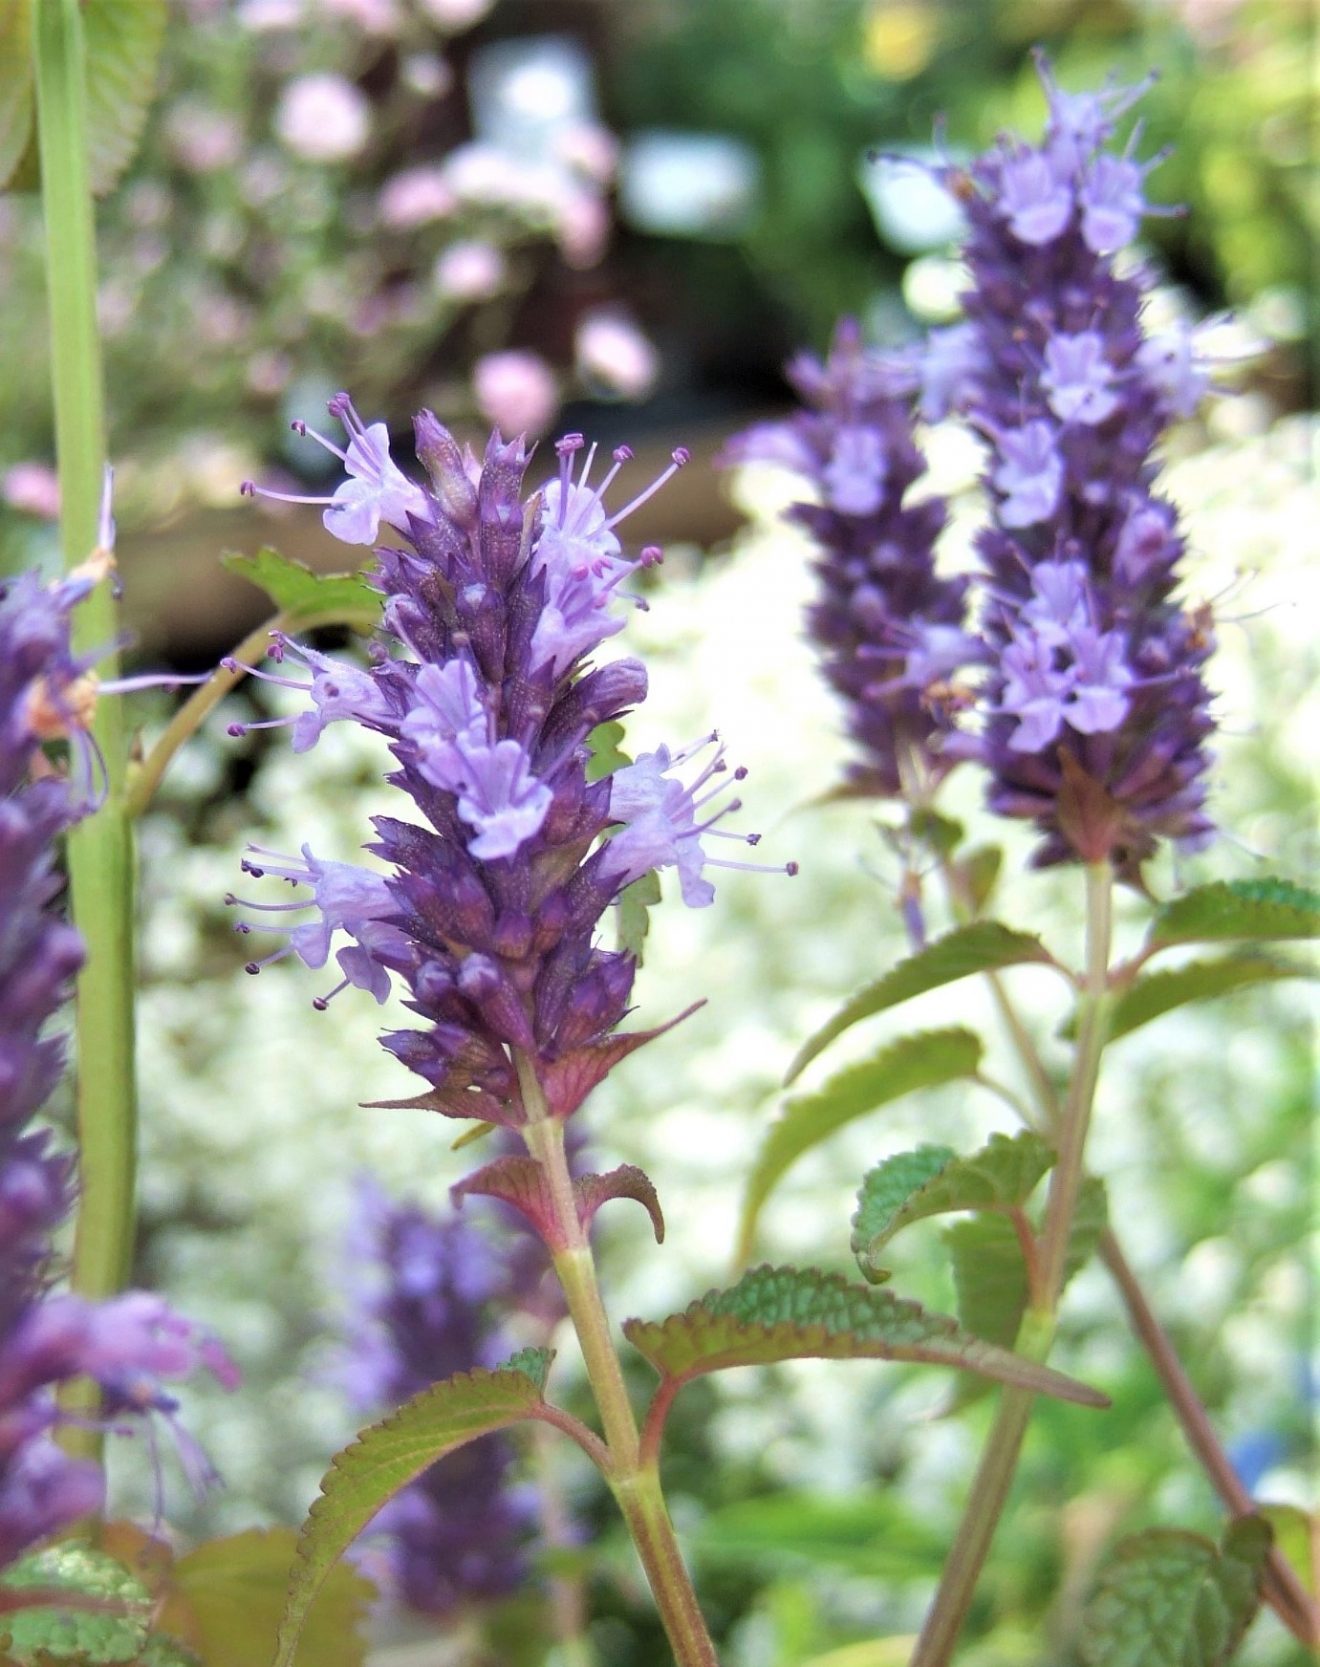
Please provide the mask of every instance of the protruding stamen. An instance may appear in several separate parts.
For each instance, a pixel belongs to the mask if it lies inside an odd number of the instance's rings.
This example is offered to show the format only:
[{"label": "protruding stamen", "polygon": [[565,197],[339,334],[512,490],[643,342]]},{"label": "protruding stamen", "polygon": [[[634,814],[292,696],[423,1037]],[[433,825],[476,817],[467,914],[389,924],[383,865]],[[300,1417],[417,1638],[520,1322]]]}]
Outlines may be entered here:
[{"label": "protruding stamen", "polygon": [[671,464],[652,483],[625,506],[607,520],[606,525],[611,530],[653,496],[683,467],[690,461],[690,453],[686,448],[680,447],[673,450]]}]

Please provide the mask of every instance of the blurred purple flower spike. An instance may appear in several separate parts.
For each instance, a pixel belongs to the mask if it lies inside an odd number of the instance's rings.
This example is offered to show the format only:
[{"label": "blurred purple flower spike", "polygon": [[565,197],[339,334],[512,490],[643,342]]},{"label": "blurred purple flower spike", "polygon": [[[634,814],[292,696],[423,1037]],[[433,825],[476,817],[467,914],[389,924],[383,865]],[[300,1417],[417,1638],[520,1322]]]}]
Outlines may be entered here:
[{"label": "blurred purple flower spike", "polygon": [[[85,728],[97,690],[89,669],[97,656],[76,657],[69,642],[71,611],[108,569],[113,529],[107,506],[102,519],[103,550],[84,569],[49,587],[28,573],[0,583],[0,1092],[0,1566],[101,1503],[105,1484],[99,1466],[67,1457],[50,1438],[58,1417],[51,1389],[78,1376],[92,1377],[104,1390],[106,1417],[160,1412],[172,1423],[176,1405],[162,1384],[205,1365],[230,1384],[236,1375],[222,1349],[152,1295],[134,1291],[96,1305],[72,1295],[49,1295],[53,1262],[52,1237],[73,1203],[74,1163],[53,1150],[49,1133],[28,1126],[57,1083],[64,1064],[63,1040],[47,1033],[48,1023],[67,999],[84,954],[81,939],[55,908],[62,885],[56,865],[56,840],[90,808],[97,760]],[[67,739],[73,768],[64,776],[45,758],[44,742]]]},{"label": "blurred purple flower spike", "polygon": [[945,503],[936,497],[909,503],[909,492],[926,468],[913,437],[914,401],[941,403],[967,380],[966,342],[952,331],[944,333],[944,361],[925,390],[911,362],[864,347],[855,322],[842,322],[824,363],[804,354],[791,363],[788,373],[805,407],[785,421],[758,425],[730,442],[721,460],[725,465],[759,460],[789,468],[813,484],[818,502],[795,504],[787,514],[810,532],[816,548],[817,596],[808,609],[808,629],[823,653],[826,676],[845,704],[848,732],[862,754],[849,770],[849,783],[857,793],[924,798],[957,761],[942,748],[962,697],[952,679],[981,656],[979,646],[963,629],[967,580],[936,575],[933,548],[945,522]]}]

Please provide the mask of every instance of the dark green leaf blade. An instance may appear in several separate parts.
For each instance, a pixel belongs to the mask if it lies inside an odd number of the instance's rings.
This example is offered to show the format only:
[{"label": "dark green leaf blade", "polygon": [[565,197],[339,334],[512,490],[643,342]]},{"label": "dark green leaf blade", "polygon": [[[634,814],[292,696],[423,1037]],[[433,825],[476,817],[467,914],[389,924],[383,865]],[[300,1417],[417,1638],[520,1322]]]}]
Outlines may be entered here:
[{"label": "dark green leaf blade", "polygon": [[390,1417],[366,1430],[334,1460],[300,1533],[274,1667],[292,1667],[299,1636],[314,1597],[335,1562],[383,1505],[439,1458],[472,1440],[538,1414],[551,1352],[525,1349],[499,1370],[476,1370],[442,1381],[412,1399]]},{"label": "dark green leaf blade", "polygon": [[805,1043],[786,1072],[785,1083],[791,1083],[812,1059],[853,1024],[928,991],[978,973],[1026,963],[1049,964],[1052,960],[1038,938],[991,921],[982,921],[956,929],[895,966],[851,997],[833,1018]]},{"label": "dark green leaf blade", "polygon": [[740,1255],[747,1258],[760,1210],[782,1176],[799,1157],[848,1123],[916,1089],[935,1087],[976,1074],[982,1053],[980,1040],[970,1030],[952,1028],[914,1034],[888,1045],[870,1059],[840,1071],[812,1094],[790,1098],[767,1132],[747,1183],[739,1233]]},{"label": "dark green leaf blade", "polygon": [[364,631],[373,629],[379,620],[381,599],[360,573],[323,575],[267,546],[253,554],[228,550],[220,556],[222,566],[262,589],[291,621],[339,622]]},{"label": "dark green leaf blade", "polygon": [[1256,1611],[1263,1563],[1270,1543],[1269,1527],[1254,1516],[1231,1523],[1221,1548],[1196,1534],[1160,1527],[1125,1539],[1111,1552],[1083,1616],[1078,1645],[1083,1667],[1225,1667]]},{"label": "dark green leaf blade", "polygon": [[34,110],[33,65],[31,40],[32,0],[0,0],[0,187],[6,185],[27,152],[33,131]]},{"label": "dark green leaf blade", "polygon": [[682,1312],[658,1323],[631,1319],[623,1327],[625,1335],[663,1377],[684,1381],[710,1371],[810,1357],[832,1359],[887,1359],[947,1365],[1087,1405],[1105,1406],[1105,1398],[1075,1380],[969,1335],[950,1317],[926,1312],[918,1304],[896,1297],[891,1291],[848,1282],[842,1276],[809,1269],[763,1266],[749,1271],[734,1287],[709,1292]]},{"label": "dark green leaf blade", "polygon": [[967,1157],[960,1157],[947,1148],[927,1147],[883,1161],[865,1176],[853,1222],[852,1250],[868,1280],[880,1274],[874,1257],[905,1226],[933,1215],[972,1210],[1006,1210],[1024,1205],[1056,1156],[1047,1142],[1029,1130],[1012,1136],[994,1135],[987,1146]]},{"label": "dark green leaf blade", "polygon": [[1148,950],[1184,943],[1230,940],[1258,941],[1313,938],[1320,935],[1320,894],[1281,878],[1239,882],[1217,882],[1196,888],[1163,907],[1152,921],[1147,940]]},{"label": "dark green leaf blade", "polygon": [[1215,960],[1197,960],[1176,968],[1139,977],[1120,994],[1112,1010],[1108,1041],[1113,1041],[1141,1027],[1165,1013],[1188,1004],[1212,999],[1260,983],[1315,976],[1315,969],[1282,957],[1242,953]]},{"label": "dark green leaf blade", "polygon": [[133,158],[154,95],[157,66],[167,19],[167,0],[83,0],[82,8],[87,70],[88,153],[93,194],[102,197],[111,191]]}]

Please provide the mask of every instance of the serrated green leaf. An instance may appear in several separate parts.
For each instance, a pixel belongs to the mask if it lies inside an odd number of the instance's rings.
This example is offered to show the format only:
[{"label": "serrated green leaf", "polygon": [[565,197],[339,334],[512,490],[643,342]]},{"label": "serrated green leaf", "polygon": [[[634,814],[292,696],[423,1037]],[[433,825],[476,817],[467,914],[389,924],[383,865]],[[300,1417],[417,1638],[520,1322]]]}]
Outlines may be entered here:
[{"label": "serrated green leaf", "polygon": [[537,1415],[551,1351],[524,1350],[512,1362],[495,1370],[476,1370],[445,1380],[416,1396],[388,1418],[364,1431],[333,1461],[299,1536],[274,1667],[294,1667],[296,1647],[313,1599],[337,1560],[386,1502],[440,1458],[479,1437]]},{"label": "serrated green leaf", "polygon": [[630,757],[619,745],[625,734],[625,726],[617,720],[610,720],[596,726],[589,734],[586,742],[590,755],[586,768],[588,782],[600,781],[632,761]]},{"label": "serrated green leaf", "polygon": [[1225,1667],[1258,1607],[1261,1572],[1270,1541],[1269,1527],[1255,1516],[1231,1523],[1221,1548],[1201,1536],[1175,1529],[1156,1528],[1123,1540],[1110,1554],[1083,1615],[1078,1644],[1083,1667]]},{"label": "serrated green leaf", "polygon": [[367,632],[379,622],[381,599],[360,573],[327,575],[319,573],[267,546],[254,554],[227,550],[219,557],[224,568],[264,590],[280,611],[295,621],[305,619],[341,623]]},{"label": "serrated green leaf", "polygon": [[798,1158],[852,1121],[914,1090],[939,1086],[975,1075],[983,1049],[975,1034],[960,1027],[914,1034],[889,1044],[870,1059],[840,1071],[812,1094],[789,1098],[767,1132],[746,1186],[739,1235],[740,1257],[747,1258],[760,1210],[780,1179]]},{"label": "serrated green leaf", "polygon": [[616,926],[617,949],[632,954],[640,965],[642,961],[644,944],[649,930],[649,910],[661,902],[661,888],[658,874],[652,870],[623,889],[617,901]]},{"label": "serrated green leaf", "polygon": [[87,76],[88,153],[93,194],[108,195],[133,159],[154,93],[157,67],[167,19],[167,0],[82,0]]},{"label": "serrated green leaf", "polygon": [[631,1319],[623,1327],[625,1335],[663,1377],[685,1381],[711,1371],[803,1358],[852,1359],[876,1358],[946,1365],[1088,1405],[1105,1405],[1105,1398],[1073,1380],[970,1335],[949,1317],[926,1312],[918,1304],[820,1270],[762,1266],[747,1273],[734,1287],[709,1292],[682,1312],[657,1323]]},{"label": "serrated green leaf", "polygon": [[1012,1136],[994,1134],[987,1146],[968,1157],[958,1157],[950,1148],[926,1146],[884,1161],[865,1176],[853,1222],[852,1250],[869,1280],[877,1276],[876,1254],[906,1225],[939,1214],[964,1211],[1004,1210],[1024,1205],[1056,1157],[1048,1143],[1029,1130]]},{"label": "serrated green leaf", "polygon": [[0,188],[7,183],[27,151],[33,130],[34,104],[32,47],[31,40],[32,0],[0,0]]},{"label": "serrated green leaf", "polygon": [[136,1662],[148,1638],[152,1606],[148,1590],[113,1557],[78,1542],[64,1542],[29,1555],[2,1572],[0,1583],[13,1589],[66,1590],[73,1595],[105,1602],[106,1609],[78,1609],[41,1606],[14,1611],[4,1619],[8,1659],[19,1667],[38,1662],[75,1662],[88,1667]]},{"label": "serrated green leaf", "polygon": [[1279,877],[1243,882],[1216,882],[1193,890],[1160,909],[1148,933],[1148,948],[1161,948],[1183,943],[1229,940],[1276,940],[1313,938],[1320,934],[1320,894]]},{"label": "serrated green leaf", "polygon": [[[176,1641],[156,1632],[148,1641],[133,1667],[219,1667],[219,1658],[209,1658],[204,1664],[202,1658]],[[262,1659],[262,1667],[269,1653]]]},{"label": "serrated green leaf", "polygon": [[[298,1536],[293,1529],[252,1530],[201,1544],[173,1566],[166,1601],[156,1626],[187,1641],[207,1667],[267,1667],[275,1650],[277,1632],[284,1610]],[[341,1562],[328,1572],[312,1603],[294,1659],[295,1667],[361,1667],[366,1649],[362,1628],[375,1589],[350,1563]]]},{"label": "serrated green leaf", "polygon": [[1183,966],[1139,977],[1120,994],[1111,1011],[1108,1041],[1113,1041],[1137,1029],[1165,1013],[1191,1003],[1212,999],[1260,983],[1315,976],[1315,968],[1279,957],[1243,953],[1214,960],[1194,961]]},{"label": "serrated green leaf", "polygon": [[890,969],[884,976],[861,989],[802,1047],[787,1071],[785,1082],[790,1084],[823,1049],[855,1023],[928,991],[978,973],[1026,963],[1050,964],[1051,958],[1037,937],[1010,929],[995,921],[982,921],[956,929]]},{"label": "serrated green leaf", "polygon": [[[1022,1247],[1012,1222],[1004,1215],[985,1212],[949,1226],[943,1236],[952,1256],[958,1318],[969,1331],[1007,1348],[1013,1345],[1028,1305],[1029,1285]],[[1079,1190],[1065,1266],[1065,1283],[1084,1265],[1094,1251],[1108,1218],[1104,1182],[1087,1176]]]}]

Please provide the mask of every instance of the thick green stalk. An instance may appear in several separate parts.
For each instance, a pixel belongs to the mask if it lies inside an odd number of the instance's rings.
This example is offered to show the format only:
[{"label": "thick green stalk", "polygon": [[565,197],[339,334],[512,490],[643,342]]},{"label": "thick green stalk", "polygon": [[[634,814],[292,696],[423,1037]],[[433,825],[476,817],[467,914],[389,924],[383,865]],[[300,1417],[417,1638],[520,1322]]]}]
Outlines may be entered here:
[{"label": "thick green stalk", "polygon": [[[131,835],[123,804],[125,737],[118,702],[100,702],[92,730],[108,776],[105,803],[69,837],[73,917],[86,943],[87,962],[77,986],[78,1115],[81,1187],[73,1273],[74,1287],[87,1296],[101,1297],[122,1288],[128,1273],[132,1248],[135,1163],[135,1109],[133,1051],[133,864]],[[104,394],[96,310],[96,255],[87,151],[84,48],[78,0],[43,0],[34,7],[34,40],[41,186],[45,221],[56,446],[61,492],[61,534],[67,565],[85,562],[96,546],[105,460]],[[75,646],[86,649],[113,642],[118,626],[110,584],[102,583],[75,614]],[[99,1451],[100,1432],[73,1427],[68,1432],[71,1444],[92,1455]],[[102,675],[115,675],[113,654],[100,663]]]},{"label": "thick green stalk", "polygon": [[552,1257],[578,1337],[610,1454],[606,1478],[623,1514],[650,1585],[678,1667],[718,1667],[718,1659],[703,1619],[665,1503],[655,1463],[642,1461],[638,1428],[603,1304],[588,1235],[581,1223],[565,1154],[562,1122],[548,1114],[531,1061],[518,1057],[519,1082],[530,1119],[523,1132],[529,1152],[541,1164],[553,1201],[556,1232],[563,1247]]},{"label": "thick green stalk", "polygon": [[[1108,973],[1112,932],[1112,872],[1107,864],[1092,864],[1086,868],[1087,916],[1086,974],[1079,1003],[1079,1027],[1074,1066],[1058,1132],[1058,1158],[1053,1169],[1041,1239],[1040,1289],[1037,1304],[1026,1314],[1016,1347],[1030,1358],[1043,1361],[1048,1355],[1064,1278],[1069,1237],[1084,1171],[1084,1149],[1108,1022]],[[911,1667],[947,1667],[967,1617],[983,1567],[1009,1495],[1034,1402],[1030,1392],[1011,1388],[1004,1392],[934,1599],[912,1657]]]}]

